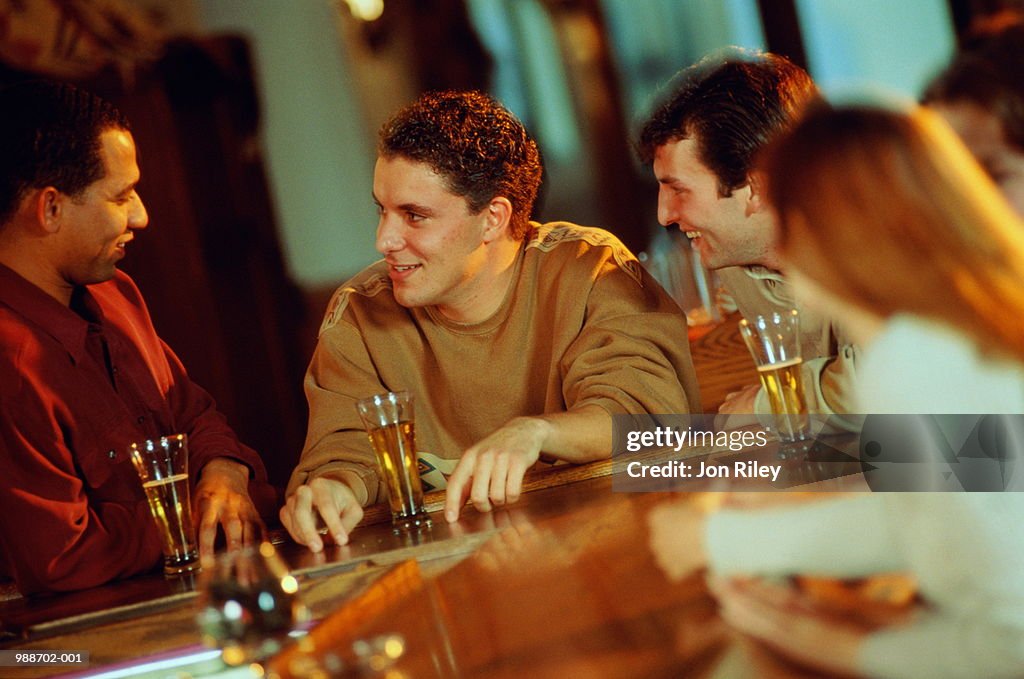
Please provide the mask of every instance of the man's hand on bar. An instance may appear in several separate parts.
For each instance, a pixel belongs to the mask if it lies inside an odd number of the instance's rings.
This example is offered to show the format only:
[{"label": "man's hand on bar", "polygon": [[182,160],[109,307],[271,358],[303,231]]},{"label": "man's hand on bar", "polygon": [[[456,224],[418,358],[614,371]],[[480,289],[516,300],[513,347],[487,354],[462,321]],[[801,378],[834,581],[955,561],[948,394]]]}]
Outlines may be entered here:
[{"label": "man's hand on bar", "polygon": [[213,555],[218,525],[222,526],[225,536],[227,549],[231,550],[254,542],[259,539],[265,527],[248,493],[249,467],[228,458],[215,458],[203,467],[196,488],[195,506],[199,522],[198,536],[200,556],[205,559]]},{"label": "man's hand on bar", "polygon": [[280,511],[280,520],[295,541],[306,546],[313,552],[320,552],[323,548],[323,542],[318,527],[318,516],[322,521],[334,542],[339,545],[347,544],[349,535],[363,516],[363,509],[351,489],[344,482],[324,477],[319,477],[299,487],[287,499]]},{"label": "man's hand on bar", "polygon": [[448,522],[455,522],[468,498],[479,511],[488,512],[495,506],[511,504],[519,500],[524,475],[539,458],[541,452],[560,460],[575,463],[584,463],[609,457],[611,453],[612,421],[608,412],[600,406],[588,403],[572,411],[533,417],[517,417],[465,451],[447,483],[445,515]]},{"label": "man's hand on bar", "polygon": [[524,474],[539,458],[542,446],[548,435],[551,424],[540,418],[519,417],[512,420],[475,445],[466,450],[448,480],[445,510],[447,522],[455,522],[468,498],[479,511],[488,512],[494,507],[516,502],[520,497]]},{"label": "man's hand on bar", "polygon": [[754,384],[737,391],[727,394],[725,400],[719,408],[719,413],[726,414],[750,414],[755,413],[755,405],[757,395],[760,389],[760,385]]}]

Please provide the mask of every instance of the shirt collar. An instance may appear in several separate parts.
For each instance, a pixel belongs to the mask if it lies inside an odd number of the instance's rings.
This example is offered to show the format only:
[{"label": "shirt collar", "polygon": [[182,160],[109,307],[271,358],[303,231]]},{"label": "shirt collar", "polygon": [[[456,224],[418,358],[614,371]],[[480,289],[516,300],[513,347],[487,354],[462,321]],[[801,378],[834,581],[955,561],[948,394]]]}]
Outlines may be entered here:
[{"label": "shirt collar", "polygon": [[[86,356],[85,344],[89,326],[86,320],[5,265],[0,264],[0,303],[5,305],[24,318],[29,324],[34,325],[53,337],[71,354],[76,363],[82,361]],[[99,309],[86,289],[84,303],[90,310]]]},{"label": "shirt collar", "polygon": [[768,280],[783,283],[785,280],[781,272],[759,265],[751,265],[742,267],[749,276],[755,279],[762,280]]}]

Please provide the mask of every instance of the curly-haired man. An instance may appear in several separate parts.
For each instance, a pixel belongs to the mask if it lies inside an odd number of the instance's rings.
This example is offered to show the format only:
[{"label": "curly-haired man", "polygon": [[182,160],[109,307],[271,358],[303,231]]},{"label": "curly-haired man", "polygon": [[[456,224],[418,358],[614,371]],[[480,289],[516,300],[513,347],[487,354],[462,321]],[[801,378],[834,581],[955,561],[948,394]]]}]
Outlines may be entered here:
[{"label": "curly-haired man", "polygon": [[327,310],[305,385],[311,412],[303,456],[292,478],[282,520],[295,539],[316,551],[323,549],[315,518],[321,517],[334,541],[343,544],[362,515],[362,506],[385,498],[373,456],[354,407],[356,400],[385,390],[408,390],[416,397],[416,443],[437,465],[454,467],[447,483],[446,519],[455,521],[468,498],[481,512],[518,500],[524,475],[542,456],[576,463],[610,456],[613,414],[684,413],[699,403],[686,337],[686,322],[676,306],[615,237],[604,231],[565,223],[537,224],[529,219],[543,171],[537,148],[520,122],[490,97],[476,92],[427,93],[382,126],[372,191],[379,210],[376,247],[384,257],[339,288]]}]

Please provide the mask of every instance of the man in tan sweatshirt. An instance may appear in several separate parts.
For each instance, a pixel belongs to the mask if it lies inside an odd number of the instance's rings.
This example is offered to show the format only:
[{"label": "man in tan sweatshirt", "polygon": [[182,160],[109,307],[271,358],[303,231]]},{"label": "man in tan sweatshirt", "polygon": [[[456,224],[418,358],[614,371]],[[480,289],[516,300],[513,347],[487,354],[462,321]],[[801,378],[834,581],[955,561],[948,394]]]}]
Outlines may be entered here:
[{"label": "man in tan sweatshirt", "polygon": [[688,413],[700,404],[686,337],[686,321],[676,305],[613,234],[567,223],[540,224],[528,221],[543,171],[536,146],[520,122],[494,100],[479,93],[448,92],[427,94],[383,125],[373,183],[373,197],[379,208],[376,247],[384,257],[340,287],[329,305],[305,382],[311,417],[302,457],[292,477],[281,519],[294,538],[317,552],[324,546],[316,526],[319,515],[336,544],[344,544],[362,515],[362,507],[386,498],[371,448],[355,409],[356,400],[385,391],[407,390],[415,397],[417,449],[454,466],[447,483],[446,519],[454,522],[468,499],[480,512],[517,501],[525,472],[541,457],[578,463],[609,457],[612,446],[612,414]]}]

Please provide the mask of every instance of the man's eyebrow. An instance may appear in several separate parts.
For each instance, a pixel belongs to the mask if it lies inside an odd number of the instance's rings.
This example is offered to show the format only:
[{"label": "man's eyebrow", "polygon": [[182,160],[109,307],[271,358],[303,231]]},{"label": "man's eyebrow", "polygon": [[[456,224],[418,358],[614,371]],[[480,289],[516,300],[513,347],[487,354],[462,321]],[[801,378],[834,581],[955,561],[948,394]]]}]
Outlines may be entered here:
[{"label": "man's eyebrow", "polygon": [[399,206],[399,210],[406,212],[411,212],[426,215],[433,215],[433,210],[427,206],[414,203],[405,203]]},{"label": "man's eyebrow", "polygon": [[[409,202],[397,206],[397,210],[401,212],[410,212],[426,216],[433,216],[435,213],[433,209],[425,205]],[[383,209],[383,205],[375,195],[371,194],[373,201],[377,207]]]},{"label": "man's eyebrow", "polygon": [[126,196],[136,189],[141,177],[140,177],[123,188],[114,195],[117,197],[121,197]]}]

